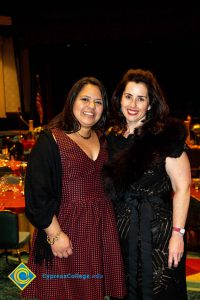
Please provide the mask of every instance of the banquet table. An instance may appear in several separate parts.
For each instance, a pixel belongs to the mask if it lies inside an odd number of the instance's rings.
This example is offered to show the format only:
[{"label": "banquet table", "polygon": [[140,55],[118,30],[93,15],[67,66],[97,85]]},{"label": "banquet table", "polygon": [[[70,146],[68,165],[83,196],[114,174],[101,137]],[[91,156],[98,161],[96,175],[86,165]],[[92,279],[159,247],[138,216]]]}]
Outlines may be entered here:
[{"label": "banquet table", "polygon": [[[192,185],[191,190],[191,198],[193,198],[200,202],[200,189],[195,189]],[[199,204],[200,206],[200,203]]]},{"label": "banquet table", "polygon": [[17,175],[18,175],[26,170],[27,162],[23,161],[20,161],[12,159],[11,160],[5,159],[0,158],[0,173],[2,169],[2,173],[7,167],[7,172],[10,171],[8,172],[13,173]]},{"label": "banquet table", "polygon": [[17,213],[24,213],[25,209],[25,202],[23,186],[19,184],[10,184],[8,188],[8,185],[6,186],[5,191],[1,192],[0,197],[0,210],[2,210],[7,209]]},{"label": "banquet table", "polygon": [[[4,209],[8,209],[13,211],[17,213],[24,213],[25,209],[25,205],[24,190],[22,185],[20,184],[11,184],[9,188],[2,194],[1,192],[0,197],[0,210]],[[200,189],[195,189],[192,185],[191,188],[191,198],[192,198],[200,202]]]},{"label": "banquet table", "polygon": [[[5,188],[1,186],[0,199],[0,210],[10,210],[16,213],[17,213],[18,217],[19,231],[29,231],[31,234],[31,241],[33,240],[32,239],[34,228],[33,226],[26,217],[25,212],[25,204],[24,189],[23,185],[20,183],[18,184],[7,184],[6,183]],[[25,246],[26,251],[27,246]]]},{"label": "banquet table", "polygon": [[[9,189],[8,184],[4,193],[0,192],[0,210],[8,209],[18,214],[19,224],[19,229],[22,231],[27,231],[27,230],[31,232],[31,239],[32,239],[34,228],[27,219],[25,215],[25,206],[24,189],[23,185],[19,184],[11,184]],[[188,239],[188,244],[191,249],[196,248],[199,244],[198,240],[200,229],[200,189],[197,190],[192,184],[191,189],[191,198],[188,216],[187,220],[188,232],[189,232]]]}]

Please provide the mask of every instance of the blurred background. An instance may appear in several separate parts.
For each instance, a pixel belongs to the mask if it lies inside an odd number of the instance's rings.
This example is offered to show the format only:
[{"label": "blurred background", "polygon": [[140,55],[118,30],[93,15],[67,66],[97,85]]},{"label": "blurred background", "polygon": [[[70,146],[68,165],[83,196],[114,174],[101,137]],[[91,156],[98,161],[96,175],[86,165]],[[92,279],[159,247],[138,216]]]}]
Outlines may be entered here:
[{"label": "blurred background", "polygon": [[[68,92],[72,85],[83,76],[95,76],[103,82],[110,98],[123,73],[130,68],[141,68],[148,69],[155,74],[166,96],[171,110],[171,115],[184,121],[188,134],[187,143],[192,175],[191,200],[187,222],[187,244],[188,252],[186,269],[188,294],[188,299],[193,300],[200,299],[200,287],[199,283],[200,257],[199,251],[200,247],[200,95],[199,91],[200,83],[200,19],[198,1],[189,1],[185,3],[177,1],[141,1],[102,1],[72,2],[67,1],[62,4],[38,1],[14,2],[3,0],[0,5],[0,211],[8,209],[18,214],[19,230],[28,233],[31,240],[34,228],[25,217],[24,180],[29,155],[43,126],[62,109]],[[8,279],[8,275],[16,266],[18,259],[13,251],[9,252],[9,265],[5,260],[4,249],[0,249],[0,299],[20,299],[20,290]],[[22,261],[27,262],[29,250],[26,244],[21,250]],[[12,259],[15,263],[11,264]]]},{"label": "blurred background", "polygon": [[[34,122],[34,127],[45,124],[62,109],[67,92],[74,82],[83,76],[97,76],[104,84],[110,97],[122,74],[129,68],[140,68],[150,69],[157,77],[168,99],[172,115],[184,120],[191,115],[191,124],[198,123],[200,118],[199,83],[200,24],[199,11],[194,3],[165,3],[125,1],[119,4],[108,2],[89,2],[80,4],[66,3],[65,7],[56,3],[42,7],[42,3],[30,1],[25,4],[15,4],[7,2],[1,3],[0,12],[0,42],[1,54],[5,63],[12,62],[8,57],[13,52],[13,63],[16,67],[16,81],[6,82],[14,75],[4,73],[5,95],[7,89],[7,95],[4,106],[5,110],[0,119],[0,130],[19,129],[27,129],[27,124],[21,120],[27,121],[31,118]],[[10,54],[5,54],[6,50]]]}]

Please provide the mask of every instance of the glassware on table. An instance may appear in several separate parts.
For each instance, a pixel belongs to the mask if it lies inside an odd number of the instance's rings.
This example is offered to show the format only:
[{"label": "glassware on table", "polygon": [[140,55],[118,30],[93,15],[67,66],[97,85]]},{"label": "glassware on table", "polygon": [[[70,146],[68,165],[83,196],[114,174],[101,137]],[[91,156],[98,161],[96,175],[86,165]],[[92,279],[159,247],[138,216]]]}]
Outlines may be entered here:
[{"label": "glassware on table", "polygon": [[200,190],[200,178],[193,178],[192,180],[192,184],[196,191]]}]

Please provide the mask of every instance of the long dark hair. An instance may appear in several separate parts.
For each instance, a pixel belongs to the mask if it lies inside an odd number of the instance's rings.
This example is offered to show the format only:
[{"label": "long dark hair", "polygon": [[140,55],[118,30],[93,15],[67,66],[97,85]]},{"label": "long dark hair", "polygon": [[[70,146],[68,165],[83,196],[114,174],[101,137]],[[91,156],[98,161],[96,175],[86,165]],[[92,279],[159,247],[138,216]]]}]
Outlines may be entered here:
[{"label": "long dark hair", "polygon": [[79,93],[85,85],[90,84],[97,86],[100,90],[102,96],[103,102],[103,111],[102,115],[100,119],[93,127],[93,129],[100,130],[102,133],[106,125],[106,122],[108,118],[108,99],[106,91],[104,86],[97,78],[93,77],[83,77],[74,84],[70,90],[67,96],[67,98],[63,108],[62,112],[57,115],[51,120],[47,126],[47,128],[51,129],[54,128],[59,128],[66,131],[67,133],[71,133],[75,132],[79,130],[81,126],[77,119],[75,117],[73,113],[73,106],[76,98]]},{"label": "long dark hair", "polygon": [[169,108],[166,99],[162,90],[156,78],[151,71],[147,70],[139,69],[129,69],[123,76],[116,88],[112,96],[111,101],[111,124],[116,132],[125,132],[127,128],[126,120],[124,116],[121,111],[121,101],[122,95],[125,89],[127,84],[132,81],[139,83],[143,83],[147,86],[149,97],[150,104],[151,108],[146,120],[141,128],[137,129],[135,133],[140,133],[149,130],[154,131],[152,132],[157,133],[161,131],[164,125],[166,118],[169,113]]}]

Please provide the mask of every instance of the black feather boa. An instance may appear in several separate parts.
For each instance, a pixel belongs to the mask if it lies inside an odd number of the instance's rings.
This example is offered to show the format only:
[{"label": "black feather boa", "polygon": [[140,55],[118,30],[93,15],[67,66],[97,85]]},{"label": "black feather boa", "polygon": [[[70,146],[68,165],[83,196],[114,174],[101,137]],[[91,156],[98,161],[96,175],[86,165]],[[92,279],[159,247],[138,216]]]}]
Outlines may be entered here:
[{"label": "black feather boa", "polygon": [[128,185],[141,178],[145,171],[149,169],[149,167],[156,164],[155,158],[159,155],[159,158],[164,159],[168,156],[176,157],[180,155],[180,149],[183,149],[185,143],[186,137],[186,130],[184,125],[180,121],[176,119],[170,118],[166,123],[164,128],[162,132],[155,134],[149,131],[140,136],[139,135],[135,136],[133,141],[131,145],[128,149],[122,151],[116,155],[104,166],[103,171],[103,175],[105,190],[108,195],[112,199],[116,199],[117,196],[125,191]]}]

